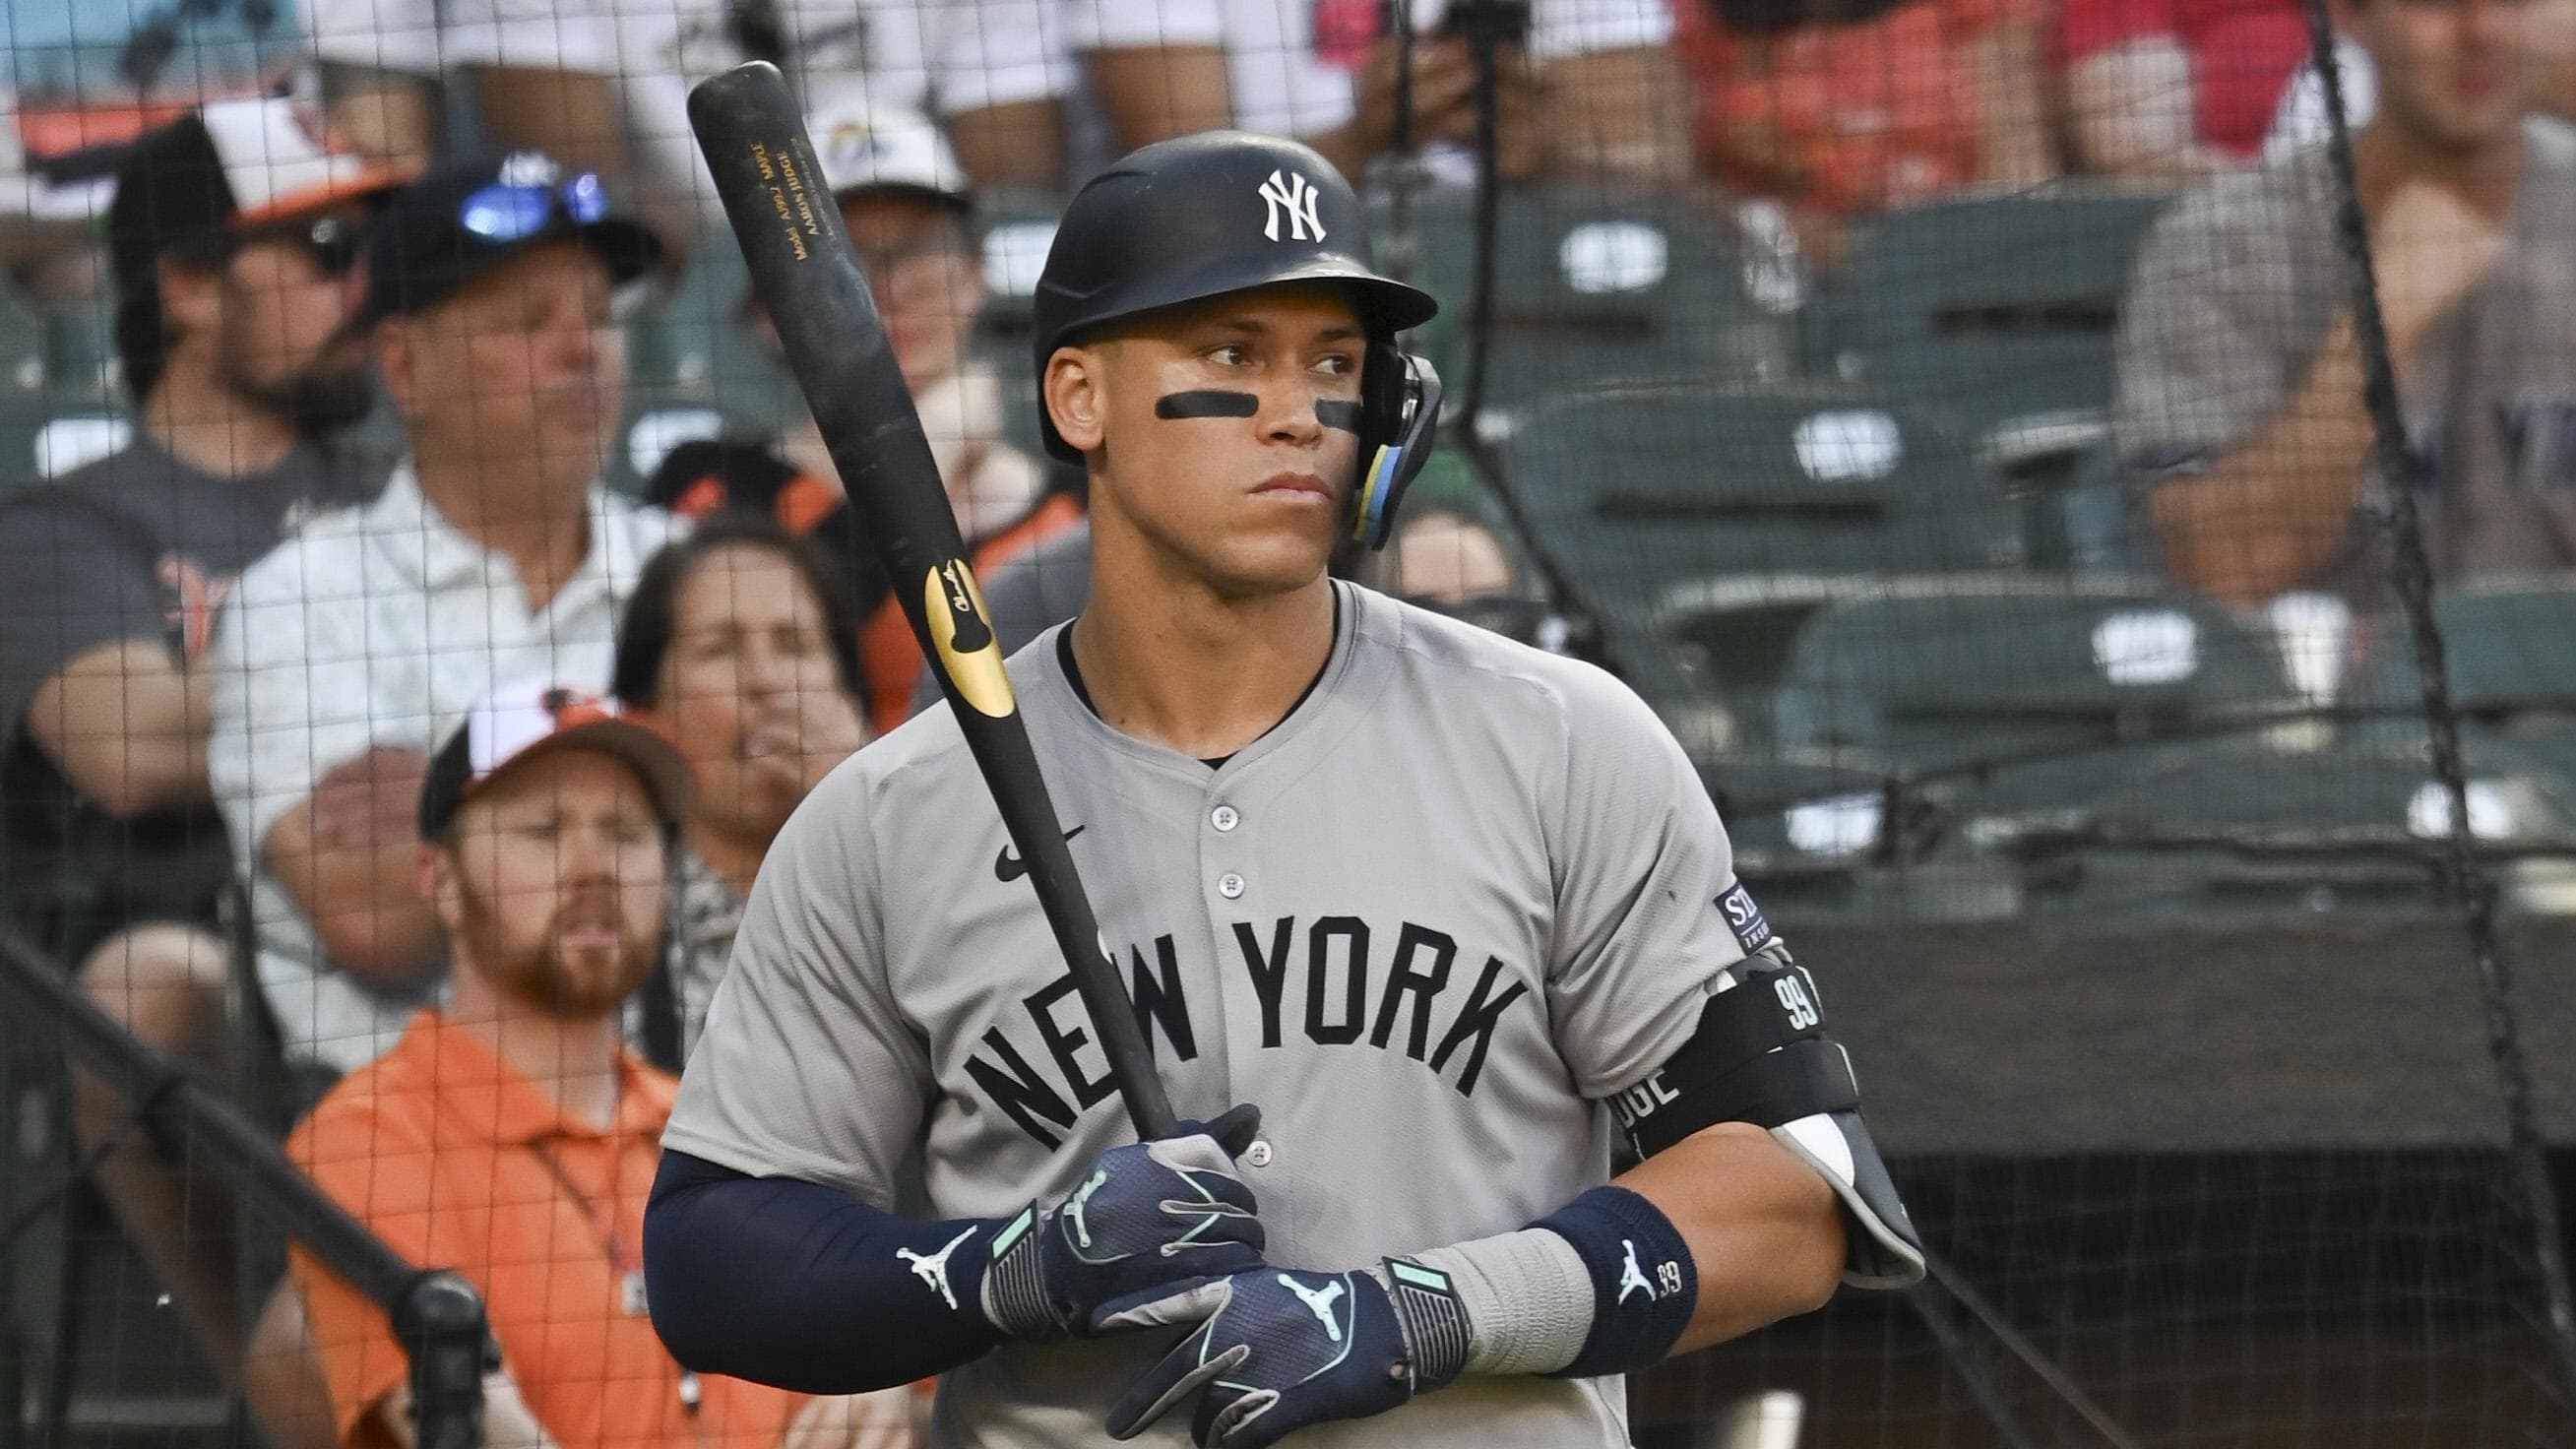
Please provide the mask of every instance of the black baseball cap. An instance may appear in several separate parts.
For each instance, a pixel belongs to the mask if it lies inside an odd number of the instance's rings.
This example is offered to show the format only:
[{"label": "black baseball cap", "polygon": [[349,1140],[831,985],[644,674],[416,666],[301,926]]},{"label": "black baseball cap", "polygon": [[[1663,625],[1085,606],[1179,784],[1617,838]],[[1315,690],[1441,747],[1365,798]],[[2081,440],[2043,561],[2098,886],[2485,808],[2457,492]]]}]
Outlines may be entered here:
[{"label": "black baseball cap", "polygon": [[643,780],[665,826],[676,828],[687,814],[693,796],[693,775],[685,758],[666,731],[646,712],[623,708],[614,702],[543,682],[531,681],[500,687],[478,702],[432,757],[423,784],[419,807],[419,831],[423,840],[437,840],[468,798],[489,780],[538,753],[575,746],[606,752],[631,766]]},{"label": "black baseball cap", "polygon": [[111,266],[124,287],[148,284],[157,259],[273,222],[289,220],[345,202],[382,200],[403,184],[403,175],[336,147],[300,103],[283,96],[247,96],[214,101],[137,137],[124,152],[107,218]]},{"label": "black baseball cap", "polygon": [[446,299],[505,263],[543,245],[571,240],[587,247],[607,266],[613,285],[622,286],[644,275],[659,260],[662,248],[651,232],[630,217],[615,212],[602,179],[591,172],[571,173],[543,153],[520,151],[499,158],[463,163],[426,175],[397,195],[370,229],[364,295],[350,325],[362,329],[391,316],[412,314]]}]

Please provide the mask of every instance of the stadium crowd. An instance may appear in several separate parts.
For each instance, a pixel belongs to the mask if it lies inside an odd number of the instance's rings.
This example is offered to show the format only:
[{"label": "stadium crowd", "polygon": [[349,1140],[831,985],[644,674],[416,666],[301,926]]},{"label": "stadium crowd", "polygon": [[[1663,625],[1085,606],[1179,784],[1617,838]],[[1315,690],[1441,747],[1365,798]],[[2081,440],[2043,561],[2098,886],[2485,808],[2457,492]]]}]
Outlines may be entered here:
[{"label": "stadium crowd", "polygon": [[[978,234],[990,198],[1058,194],[1092,162],[1153,139],[1224,124],[1299,135],[1351,173],[1452,185],[1474,170],[1473,35],[1501,26],[1496,169],[1508,185],[1662,190],[1831,272],[1872,217],[1892,208],[2079,177],[2179,194],[2144,241],[2120,324],[2112,428],[2126,487],[2173,579],[2245,612],[2312,591],[2378,609],[2363,353],[2342,280],[2303,8],[2286,0],[1534,0],[1519,22],[1491,0],[1399,7],[1349,0],[566,1],[534,19],[502,3],[312,0],[310,72],[292,94],[211,101],[128,148],[104,220],[104,260],[132,440],[0,505],[0,767],[8,909],[76,965],[83,990],[137,1036],[267,1109],[314,1180],[402,1252],[464,1267],[490,1297],[506,1364],[494,1387],[494,1442],[880,1449],[910,1441],[909,1395],[811,1401],[682,1373],[639,1317],[636,1248],[660,1128],[767,844],[822,775],[931,698],[904,616],[845,524],[840,482],[809,418],[667,449],[630,494],[608,486],[626,415],[625,310],[716,233],[679,106],[688,84],[748,55],[786,61],[1009,645],[1082,607],[1082,478],[1010,441],[1017,387],[973,346],[988,284]],[[2564,0],[2337,0],[2346,93],[2376,108],[2354,147],[2391,345],[2423,459],[2437,571],[2448,581],[2576,565],[2576,136],[2546,113],[2576,111],[2576,5]],[[132,1139],[105,1084],[81,1081],[77,1114],[109,1200],[209,1355],[283,1448],[408,1440],[399,1357],[374,1311],[300,1255],[282,1285],[246,1287],[224,1190]],[[1418,510],[1386,557],[1352,565],[1380,587],[1466,611],[1531,592],[1516,548],[1472,501]],[[22,278],[80,234],[26,219],[9,256]],[[749,303],[721,320],[753,354],[776,343]]]}]

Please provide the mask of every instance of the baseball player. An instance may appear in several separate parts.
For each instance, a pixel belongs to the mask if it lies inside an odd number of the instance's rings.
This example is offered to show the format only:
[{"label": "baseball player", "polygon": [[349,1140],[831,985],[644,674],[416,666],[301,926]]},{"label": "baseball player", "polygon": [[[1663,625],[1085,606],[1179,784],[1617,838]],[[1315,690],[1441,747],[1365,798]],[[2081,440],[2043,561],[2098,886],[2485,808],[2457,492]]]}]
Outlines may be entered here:
[{"label": "baseball player", "polygon": [[[1438,408],[1437,377],[1394,343],[1435,304],[1371,270],[1361,203],[1316,152],[1270,137],[1220,131],[1149,145],[1086,185],[1066,214],[1040,284],[1035,324],[1048,447],[1090,473],[1094,583],[1082,616],[1021,649],[1009,667],[1038,755],[1171,1099],[1206,1123],[1137,1145],[1038,905],[949,710],[932,710],[853,757],[812,794],[769,853],[670,1125],[646,1235],[650,1310],[670,1346],[690,1366],[813,1391],[847,1391],[941,1373],[934,1442],[1002,1448],[1130,1439],[1256,1449],[1304,1427],[1305,1445],[1625,1446],[1622,1374],[1820,1304],[1836,1284],[1905,1285],[1922,1263],[1812,989],[1734,875],[1724,829],[1682,751],[1638,698],[1605,674],[1327,577],[1341,535],[1381,543]],[[898,1171],[918,1155],[929,1213],[891,1211]],[[1611,1182],[1614,1131],[1644,1160]]]}]

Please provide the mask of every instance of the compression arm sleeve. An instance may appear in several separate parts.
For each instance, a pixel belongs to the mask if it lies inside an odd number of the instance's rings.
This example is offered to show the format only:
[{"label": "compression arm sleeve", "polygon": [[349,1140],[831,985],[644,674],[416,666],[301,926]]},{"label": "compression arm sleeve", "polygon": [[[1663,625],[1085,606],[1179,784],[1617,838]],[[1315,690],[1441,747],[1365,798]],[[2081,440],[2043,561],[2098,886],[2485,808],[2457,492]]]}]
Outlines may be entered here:
[{"label": "compression arm sleeve", "polygon": [[846,1394],[905,1384],[979,1358],[1001,1341],[979,1305],[994,1220],[915,1221],[885,1213],[834,1187],[791,1178],[757,1178],[666,1148],[646,1213],[644,1243],[647,1298],[654,1326],[677,1361],[687,1367],[813,1394]]}]

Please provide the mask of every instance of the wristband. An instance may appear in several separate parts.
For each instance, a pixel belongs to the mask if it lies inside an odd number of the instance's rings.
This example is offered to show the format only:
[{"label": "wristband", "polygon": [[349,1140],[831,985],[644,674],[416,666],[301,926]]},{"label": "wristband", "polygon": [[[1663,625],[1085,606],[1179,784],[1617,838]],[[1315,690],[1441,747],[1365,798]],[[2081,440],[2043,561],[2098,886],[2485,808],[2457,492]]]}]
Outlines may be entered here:
[{"label": "wristband", "polygon": [[1591,1322],[1579,1352],[1554,1376],[1580,1378],[1635,1372],[1665,1359],[1691,1320],[1696,1298],[1696,1270],[1686,1242],[1659,1208],[1638,1193],[1615,1185],[1592,1189],[1533,1226],[1557,1234],[1573,1247],[1591,1282]]}]

